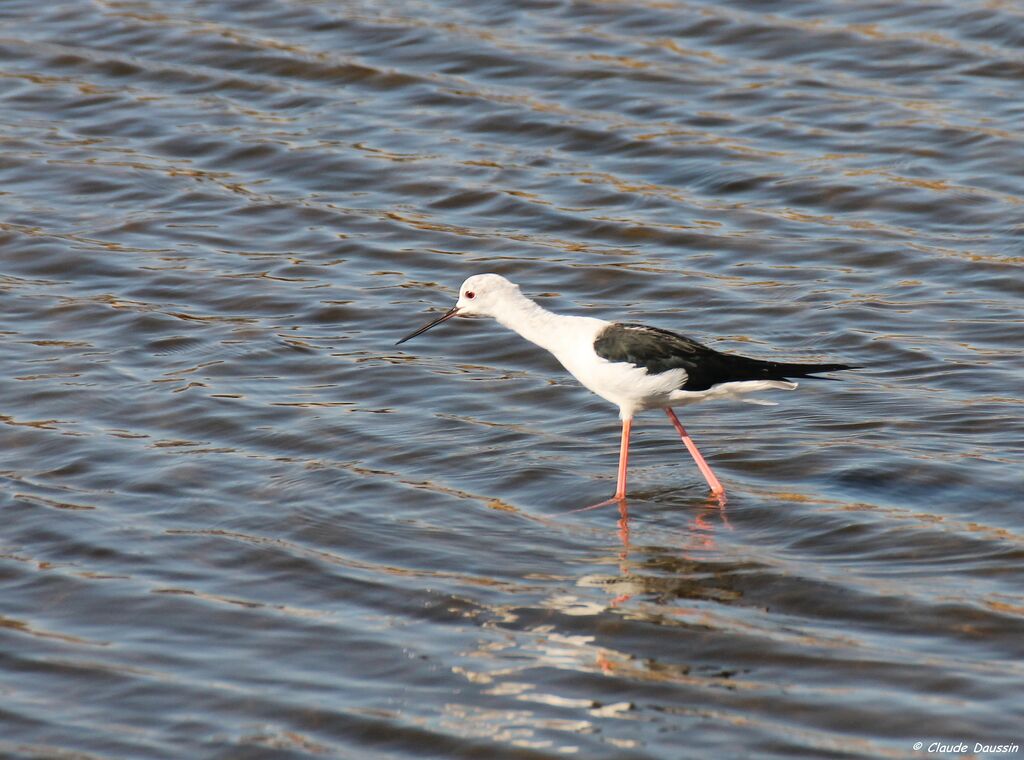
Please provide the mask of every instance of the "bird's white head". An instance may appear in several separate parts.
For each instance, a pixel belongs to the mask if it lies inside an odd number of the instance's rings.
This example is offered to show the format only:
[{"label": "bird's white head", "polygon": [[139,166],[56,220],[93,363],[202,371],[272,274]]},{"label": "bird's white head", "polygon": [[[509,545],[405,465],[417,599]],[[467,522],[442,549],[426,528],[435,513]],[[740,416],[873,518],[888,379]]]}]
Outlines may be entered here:
[{"label": "bird's white head", "polygon": [[465,280],[460,289],[459,297],[455,307],[459,316],[494,316],[502,303],[519,294],[519,286],[500,275],[488,273],[475,275]]},{"label": "bird's white head", "polygon": [[443,315],[398,341],[396,345],[403,343],[456,316],[496,316],[502,305],[518,297],[521,298],[518,286],[500,275],[491,273],[475,275],[465,280],[461,287],[456,305]]}]

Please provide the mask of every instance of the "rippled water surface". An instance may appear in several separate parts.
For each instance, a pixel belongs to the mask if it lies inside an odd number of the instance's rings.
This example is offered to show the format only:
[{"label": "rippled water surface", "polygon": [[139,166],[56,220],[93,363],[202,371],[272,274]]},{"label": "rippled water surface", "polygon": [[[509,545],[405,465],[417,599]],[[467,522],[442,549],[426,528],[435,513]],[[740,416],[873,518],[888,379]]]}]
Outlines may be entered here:
[{"label": "rippled water surface", "polygon": [[[913,742],[1024,743],[1023,317],[1024,161],[1024,7],[999,0],[912,2],[442,2],[7,0],[0,5],[0,353],[0,569],[0,756],[63,758],[542,758],[913,757]],[[396,348],[394,340],[449,306],[466,275],[497,270],[553,310],[652,323],[749,356],[861,364],[839,382],[806,382],[769,408],[717,401],[686,409],[682,418],[730,492],[721,510],[661,413],[637,417],[627,520],[615,508],[569,513],[612,494],[618,445],[617,410],[579,387],[551,357],[490,321],[462,319]]]}]

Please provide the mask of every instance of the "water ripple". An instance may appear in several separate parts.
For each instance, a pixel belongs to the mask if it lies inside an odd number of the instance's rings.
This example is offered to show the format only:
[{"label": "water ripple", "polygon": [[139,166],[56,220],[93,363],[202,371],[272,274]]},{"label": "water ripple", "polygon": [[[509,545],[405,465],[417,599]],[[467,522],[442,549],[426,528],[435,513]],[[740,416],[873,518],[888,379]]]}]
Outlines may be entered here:
[{"label": "water ripple", "polygon": [[[307,0],[175,4],[12,0],[0,6],[0,244],[3,248],[0,407],[4,598],[0,621],[4,755],[59,757],[303,756],[648,758],[714,756],[907,757],[914,741],[1015,742],[1023,623],[1020,384],[1022,176],[1020,9],[1006,3],[855,4],[840,2],[447,3],[442,0],[338,5]],[[460,280],[478,271],[502,271],[552,310],[653,322],[725,349],[763,357],[844,361],[865,367],[838,383],[807,383],[773,408],[694,407],[686,423],[731,490],[725,511],[709,500],[678,442],[654,415],[637,419],[628,520],[611,511],[568,512],[606,497],[614,482],[615,410],[581,390],[551,358],[487,322],[464,320],[396,349],[393,340],[449,303]]]}]

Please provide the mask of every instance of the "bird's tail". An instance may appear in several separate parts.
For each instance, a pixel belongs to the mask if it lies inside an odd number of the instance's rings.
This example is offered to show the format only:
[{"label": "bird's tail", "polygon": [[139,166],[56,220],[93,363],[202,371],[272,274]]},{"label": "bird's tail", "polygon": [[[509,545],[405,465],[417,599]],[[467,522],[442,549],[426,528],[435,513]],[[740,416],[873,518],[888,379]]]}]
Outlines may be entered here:
[{"label": "bird's tail", "polygon": [[813,364],[809,363],[795,363],[765,362],[765,369],[779,379],[786,379],[796,377],[815,379],[830,379],[815,377],[816,374],[836,371],[856,369],[860,369],[860,367],[849,365],[834,363]]}]

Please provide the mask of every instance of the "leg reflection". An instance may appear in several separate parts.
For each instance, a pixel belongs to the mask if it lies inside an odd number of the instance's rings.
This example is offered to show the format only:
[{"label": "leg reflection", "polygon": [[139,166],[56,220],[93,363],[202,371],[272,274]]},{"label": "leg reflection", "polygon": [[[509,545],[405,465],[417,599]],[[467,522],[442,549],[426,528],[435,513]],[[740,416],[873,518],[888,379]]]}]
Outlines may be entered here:
[{"label": "leg reflection", "polygon": [[[619,573],[621,578],[628,579],[631,574],[629,559],[630,548],[629,504],[623,499],[619,505],[618,535],[622,545],[622,549],[619,554]],[[610,606],[614,607],[626,602],[631,598],[633,594],[620,594],[612,599]]]}]

